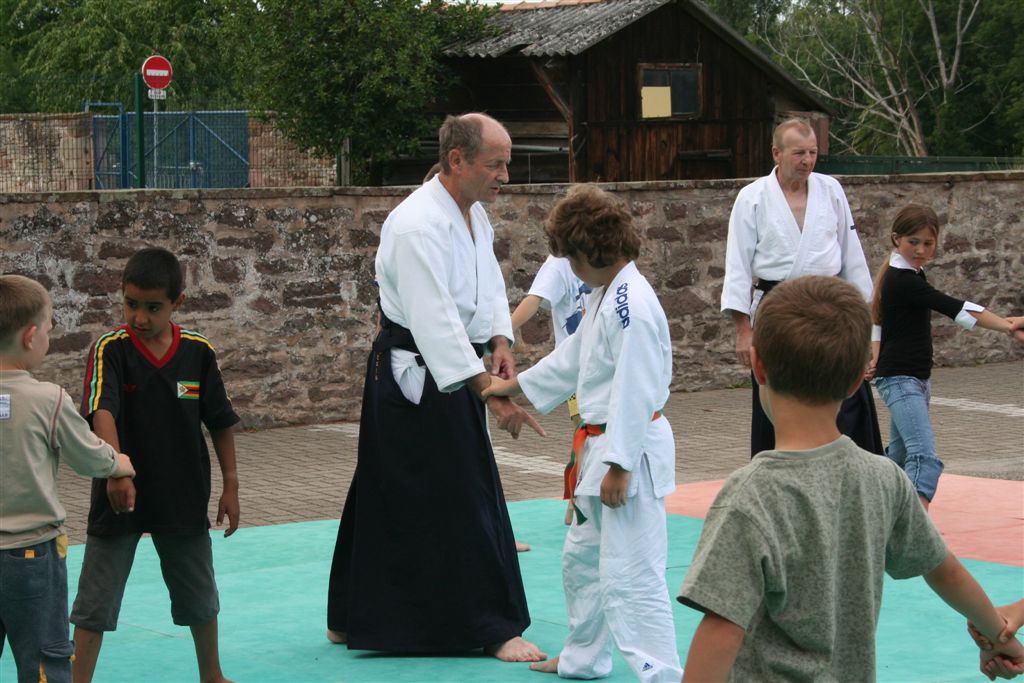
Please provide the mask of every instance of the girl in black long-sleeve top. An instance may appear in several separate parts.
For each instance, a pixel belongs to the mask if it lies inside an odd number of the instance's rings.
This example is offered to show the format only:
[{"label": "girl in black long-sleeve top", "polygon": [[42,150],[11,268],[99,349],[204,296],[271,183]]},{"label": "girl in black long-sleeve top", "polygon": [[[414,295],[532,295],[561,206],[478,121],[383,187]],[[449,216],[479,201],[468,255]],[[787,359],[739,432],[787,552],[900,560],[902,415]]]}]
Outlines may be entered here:
[{"label": "girl in black long-sleeve top", "polygon": [[926,508],[934,495],[943,466],[937,455],[928,409],[933,352],[930,320],[932,310],[944,314],[966,329],[972,329],[975,325],[1008,333],[1024,344],[1024,330],[1014,330],[1019,324],[1016,319],[1004,319],[971,302],[961,300],[938,291],[927,282],[923,267],[935,254],[939,230],[938,216],[926,206],[910,205],[901,210],[894,221],[891,240],[895,248],[876,278],[872,310],[875,324],[881,326],[881,338],[875,374],[875,385],[891,413],[890,441],[885,454],[902,467],[916,488]]}]

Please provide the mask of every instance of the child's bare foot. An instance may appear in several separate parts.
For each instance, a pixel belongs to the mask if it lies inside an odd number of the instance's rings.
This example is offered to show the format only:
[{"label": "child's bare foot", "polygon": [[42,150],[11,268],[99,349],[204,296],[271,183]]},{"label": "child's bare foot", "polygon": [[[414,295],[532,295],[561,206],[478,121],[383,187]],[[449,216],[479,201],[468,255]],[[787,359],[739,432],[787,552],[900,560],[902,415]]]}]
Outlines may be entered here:
[{"label": "child's bare foot", "polygon": [[531,670],[543,673],[552,673],[557,674],[559,657],[557,657],[544,661],[532,663],[529,667]]},{"label": "child's bare foot", "polygon": [[328,640],[333,643],[338,644],[343,644],[347,642],[347,634],[343,632],[327,629],[326,635]]},{"label": "child's bare foot", "polygon": [[539,662],[547,658],[546,654],[539,650],[537,646],[520,637],[514,637],[504,642],[484,647],[485,653],[505,662]]},{"label": "child's bare foot", "polygon": [[531,550],[531,546],[526,543],[520,542],[517,540],[515,541],[516,551],[519,552],[526,552]]}]

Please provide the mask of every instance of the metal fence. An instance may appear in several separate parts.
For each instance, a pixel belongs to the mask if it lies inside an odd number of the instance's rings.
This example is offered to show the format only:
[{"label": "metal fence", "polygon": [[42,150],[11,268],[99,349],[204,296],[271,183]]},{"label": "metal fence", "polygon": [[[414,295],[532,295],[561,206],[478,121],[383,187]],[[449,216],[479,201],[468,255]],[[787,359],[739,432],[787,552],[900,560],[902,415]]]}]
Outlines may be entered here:
[{"label": "metal fence", "polygon": [[[314,186],[334,185],[336,169],[335,160],[304,153],[277,131],[270,119],[243,111],[176,111],[143,113],[143,136],[145,188],[204,188]],[[137,187],[137,115],[125,111],[119,103],[88,103],[86,112],[75,114],[0,114],[0,192],[72,191]]]},{"label": "metal fence", "polygon": [[[336,184],[336,159],[319,157],[301,151],[274,128],[271,118],[240,110],[149,112],[143,114],[145,188],[208,188],[328,186]],[[0,192],[37,192],[132,188],[137,186],[136,115],[117,103],[87,103],[85,112],[70,114],[0,114]],[[817,171],[832,174],[882,175],[1003,170],[1024,170],[1024,158],[996,157],[897,157],[824,155],[818,159]],[[514,182],[548,182],[559,179],[568,162],[564,151],[528,155],[526,176],[513,178]],[[433,158],[409,158],[386,164],[385,184],[418,184]]]},{"label": "metal fence", "polygon": [[815,170],[827,174],[856,175],[896,175],[920,173],[973,172],[1008,170],[1024,170],[1024,158],[1012,157],[947,157],[943,156],[925,157],[853,156],[823,155],[818,158]]}]

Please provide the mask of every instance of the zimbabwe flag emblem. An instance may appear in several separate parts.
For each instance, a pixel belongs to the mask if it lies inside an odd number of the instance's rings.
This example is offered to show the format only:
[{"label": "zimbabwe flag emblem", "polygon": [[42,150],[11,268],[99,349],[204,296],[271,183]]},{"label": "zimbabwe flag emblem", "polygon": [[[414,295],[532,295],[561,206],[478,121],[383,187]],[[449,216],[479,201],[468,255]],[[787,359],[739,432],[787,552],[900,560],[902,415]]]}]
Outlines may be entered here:
[{"label": "zimbabwe flag emblem", "polygon": [[189,399],[196,400],[200,398],[200,382],[196,381],[179,381],[177,384],[177,397],[180,399]]}]

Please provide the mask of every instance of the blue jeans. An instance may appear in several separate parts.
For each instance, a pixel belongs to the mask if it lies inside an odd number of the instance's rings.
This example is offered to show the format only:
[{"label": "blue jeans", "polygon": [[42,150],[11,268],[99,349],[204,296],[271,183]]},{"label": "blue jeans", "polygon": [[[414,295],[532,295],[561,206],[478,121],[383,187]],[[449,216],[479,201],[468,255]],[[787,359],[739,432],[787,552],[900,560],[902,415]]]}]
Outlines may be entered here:
[{"label": "blue jeans", "polygon": [[69,639],[67,577],[65,561],[55,539],[24,548],[0,550],[0,654],[5,640],[9,640],[17,668],[19,683],[35,683],[42,680],[41,672],[45,672],[46,680],[52,683],[69,683],[71,679],[70,657],[75,649]]},{"label": "blue jeans", "polygon": [[934,497],[939,477],[944,467],[937,455],[934,435],[928,411],[930,399],[930,380],[923,380],[910,376],[877,377],[874,384],[891,414],[890,441],[885,454],[903,469],[919,494],[930,501]]}]

